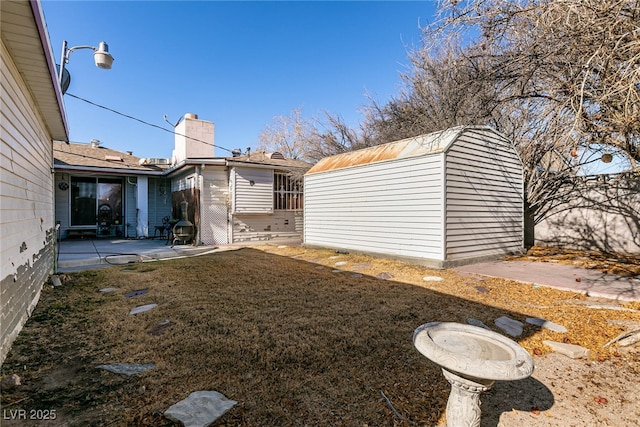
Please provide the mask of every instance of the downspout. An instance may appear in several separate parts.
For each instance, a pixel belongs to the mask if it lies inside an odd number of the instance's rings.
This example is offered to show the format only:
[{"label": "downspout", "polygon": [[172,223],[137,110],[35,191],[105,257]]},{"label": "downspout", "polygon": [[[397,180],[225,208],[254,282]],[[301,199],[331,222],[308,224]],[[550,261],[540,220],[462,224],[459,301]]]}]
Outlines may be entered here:
[{"label": "downspout", "polygon": [[54,243],[54,250],[53,269],[53,273],[56,274],[58,273],[59,250],[60,242],[60,224],[56,224],[54,228],[55,232]]},{"label": "downspout", "polygon": [[[53,206],[52,204],[53,213],[52,217],[54,226],[53,229],[54,233],[53,240],[53,274],[57,274],[57,268],[59,252],[59,244],[58,239],[60,224],[56,224],[56,179],[55,170],[53,166],[51,167],[52,187],[52,192]],[[53,165],[55,161],[52,149],[51,161],[51,165]]]},{"label": "downspout", "polygon": [[196,167],[196,183],[199,197],[198,204],[199,216],[198,221],[196,225],[197,232],[193,244],[194,246],[198,246],[202,244],[201,237],[201,233],[204,213],[203,204],[204,200],[203,193],[204,190],[203,185],[204,184],[203,171],[207,165],[201,163],[200,167]]}]

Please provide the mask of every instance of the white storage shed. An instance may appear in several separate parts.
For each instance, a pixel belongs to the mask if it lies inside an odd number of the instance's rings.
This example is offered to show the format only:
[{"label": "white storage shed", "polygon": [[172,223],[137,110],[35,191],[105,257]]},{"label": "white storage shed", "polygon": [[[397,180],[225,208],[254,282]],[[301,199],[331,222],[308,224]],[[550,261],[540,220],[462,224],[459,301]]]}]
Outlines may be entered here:
[{"label": "white storage shed", "polygon": [[523,184],[522,163],[509,140],[491,127],[475,126],[455,128],[324,158],[308,171],[305,177],[304,245],[312,247],[322,247],[382,255],[415,261],[435,268],[444,268],[497,258],[504,255],[523,251]]}]

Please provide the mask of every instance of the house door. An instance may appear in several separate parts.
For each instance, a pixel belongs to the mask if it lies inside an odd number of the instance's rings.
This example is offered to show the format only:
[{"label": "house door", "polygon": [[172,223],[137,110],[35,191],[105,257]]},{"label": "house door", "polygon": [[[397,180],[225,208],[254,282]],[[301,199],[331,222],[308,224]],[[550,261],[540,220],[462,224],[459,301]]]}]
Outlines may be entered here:
[{"label": "house door", "polygon": [[115,236],[122,235],[123,229],[123,180],[118,178],[75,177],[71,176],[71,200],[70,225],[77,228],[92,226],[96,227],[96,234],[103,236]]}]

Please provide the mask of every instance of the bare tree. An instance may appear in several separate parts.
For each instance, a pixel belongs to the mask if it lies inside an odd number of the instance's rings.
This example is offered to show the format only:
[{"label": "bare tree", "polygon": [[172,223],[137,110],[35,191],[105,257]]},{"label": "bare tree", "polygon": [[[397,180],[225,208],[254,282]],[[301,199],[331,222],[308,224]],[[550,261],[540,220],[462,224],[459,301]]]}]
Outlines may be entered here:
[{"label": "bare tree", "polygon": [[456,41],[451,40],[447,43],[428,48],[424,47],[410,53],[409,58],[411,65],[410,71],[401,75],[404,86],[398,95],[382,106],[374,102],[366,108],[366,125],[375,135],[374,139],[380,143],[432,132],[459,125],[483,124],[491,121],[495,107],[493,82],[483,75],[483,68],[479,58],[473,56],[460,47]]},{"label": "bare tree", "polygon": [[271,124],[265,126],[261,132],[259,137],[260,143],[258,150],[269,151],[277,151],[282,153],[285,157],[298,160],[309,160],[307,153],[308,147],[314,145],[313,141],[317,137],[318,133],[311,120],[304,119],[301,108],[294,108],[289,116],[278,116],[273,118]]},{"label": "bare tree", "polygon": [[594,161],[594,156],[584,156],[586,152],[602,151],[605,156],[613,152],[623,153],[635,170],[640,153],[640,0],[481,0],[471,1],[443,0],[440,5],[439,19],[425,29],[422,47],[410,53],[411,71],[401,76],[406,85],[403,92],[384,106],[374,104],[368,109],[367,124],[375,131],[378,142],[415,135],[457,125],[489,124],[513,140],[525,167],[525,208],[529,234],[526,240],[531,243],[533,224],[542,220],[546,214],[582,191],[581,180],[573,178],[585,161]]},{"label": "bare tree", "polygon": [[538,116],[548,118],[551,122],[547,127],[562,127],[553,136],[567,147],[609,146],[621,150],[633,164],[640,159],[640,22],[640,0],[480,0],[468,2],[463,6],[456,0],[446,0],[441,3],[440,20],[425,31],[426,47],[441,42],[443,37],[459,39],[463,35],[474,33],[478,34],[476,55],[484,60],[494,80],[500,84],[501,103],[507,103],[537,100]]},{"label": "bare tree", "polygon": [[325,112],[325,121],[317,120],[316,135],[309,142],[307,148],[307,155],[310,160],[317,161],[325,157],[345,152],[352,151],[377,144],[372,138],[370,128],[362,126],[357,130],[348,125],[341,116]]}]

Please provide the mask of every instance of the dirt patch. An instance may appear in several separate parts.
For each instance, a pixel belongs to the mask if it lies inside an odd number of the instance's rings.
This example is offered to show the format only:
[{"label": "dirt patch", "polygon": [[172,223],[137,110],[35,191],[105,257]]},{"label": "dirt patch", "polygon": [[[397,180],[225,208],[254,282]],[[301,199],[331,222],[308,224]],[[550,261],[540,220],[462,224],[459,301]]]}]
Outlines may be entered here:
[{"label": "dirt patch", "polygon": [[[25,385],[2,393],[2,409],[55,411],[56,420],[3,420],[3,425],[80,425],[153,426],[172,425],[161,413],[196,390],[216,390],[239,403],[213,425],[222,426],[364,426],[394,426],[435,425],[443,423],[449,387],[440,370],[415,350],[411,338],[416,326],[433,321],[466,322],[467,318],[478,319],[497,331],[492,320],[505,315],[523,322],[526,317],[543,317],[569,328],[565,335],[527,324],[518,342],[535,357],[536,370],[530,379],[498,384],[483,396],[483,426],[566,425],[633,425],[640,416],[640,391],[637,386],[640,362],[638,348],[602,347],[640,319],[640,303],[616,304],[621,310],[597,309],[584,304],[592,299],[576,294],[495,279],[480,279],[380,258],[295,247],[267,246],[176,260],[123,266],[62,276],[63,287],[44,289],[41,300],[2,367],[2,376],[17,373]],[[575,343],[591,349],[591,359],[575,361],[549,352],[544,339]],[[152,370],[129,377],[94,368],[98,365],[114,363],[156,363]],[[155,309],[136,315],[128,314],[133,307],[155,303]],[[127,299],[124,294],[143,288],[149,292]],[[167,322],[171,325],[158,334],[149,333]],[[118,288],[114,293],[99,293],[105,286]]]}]

